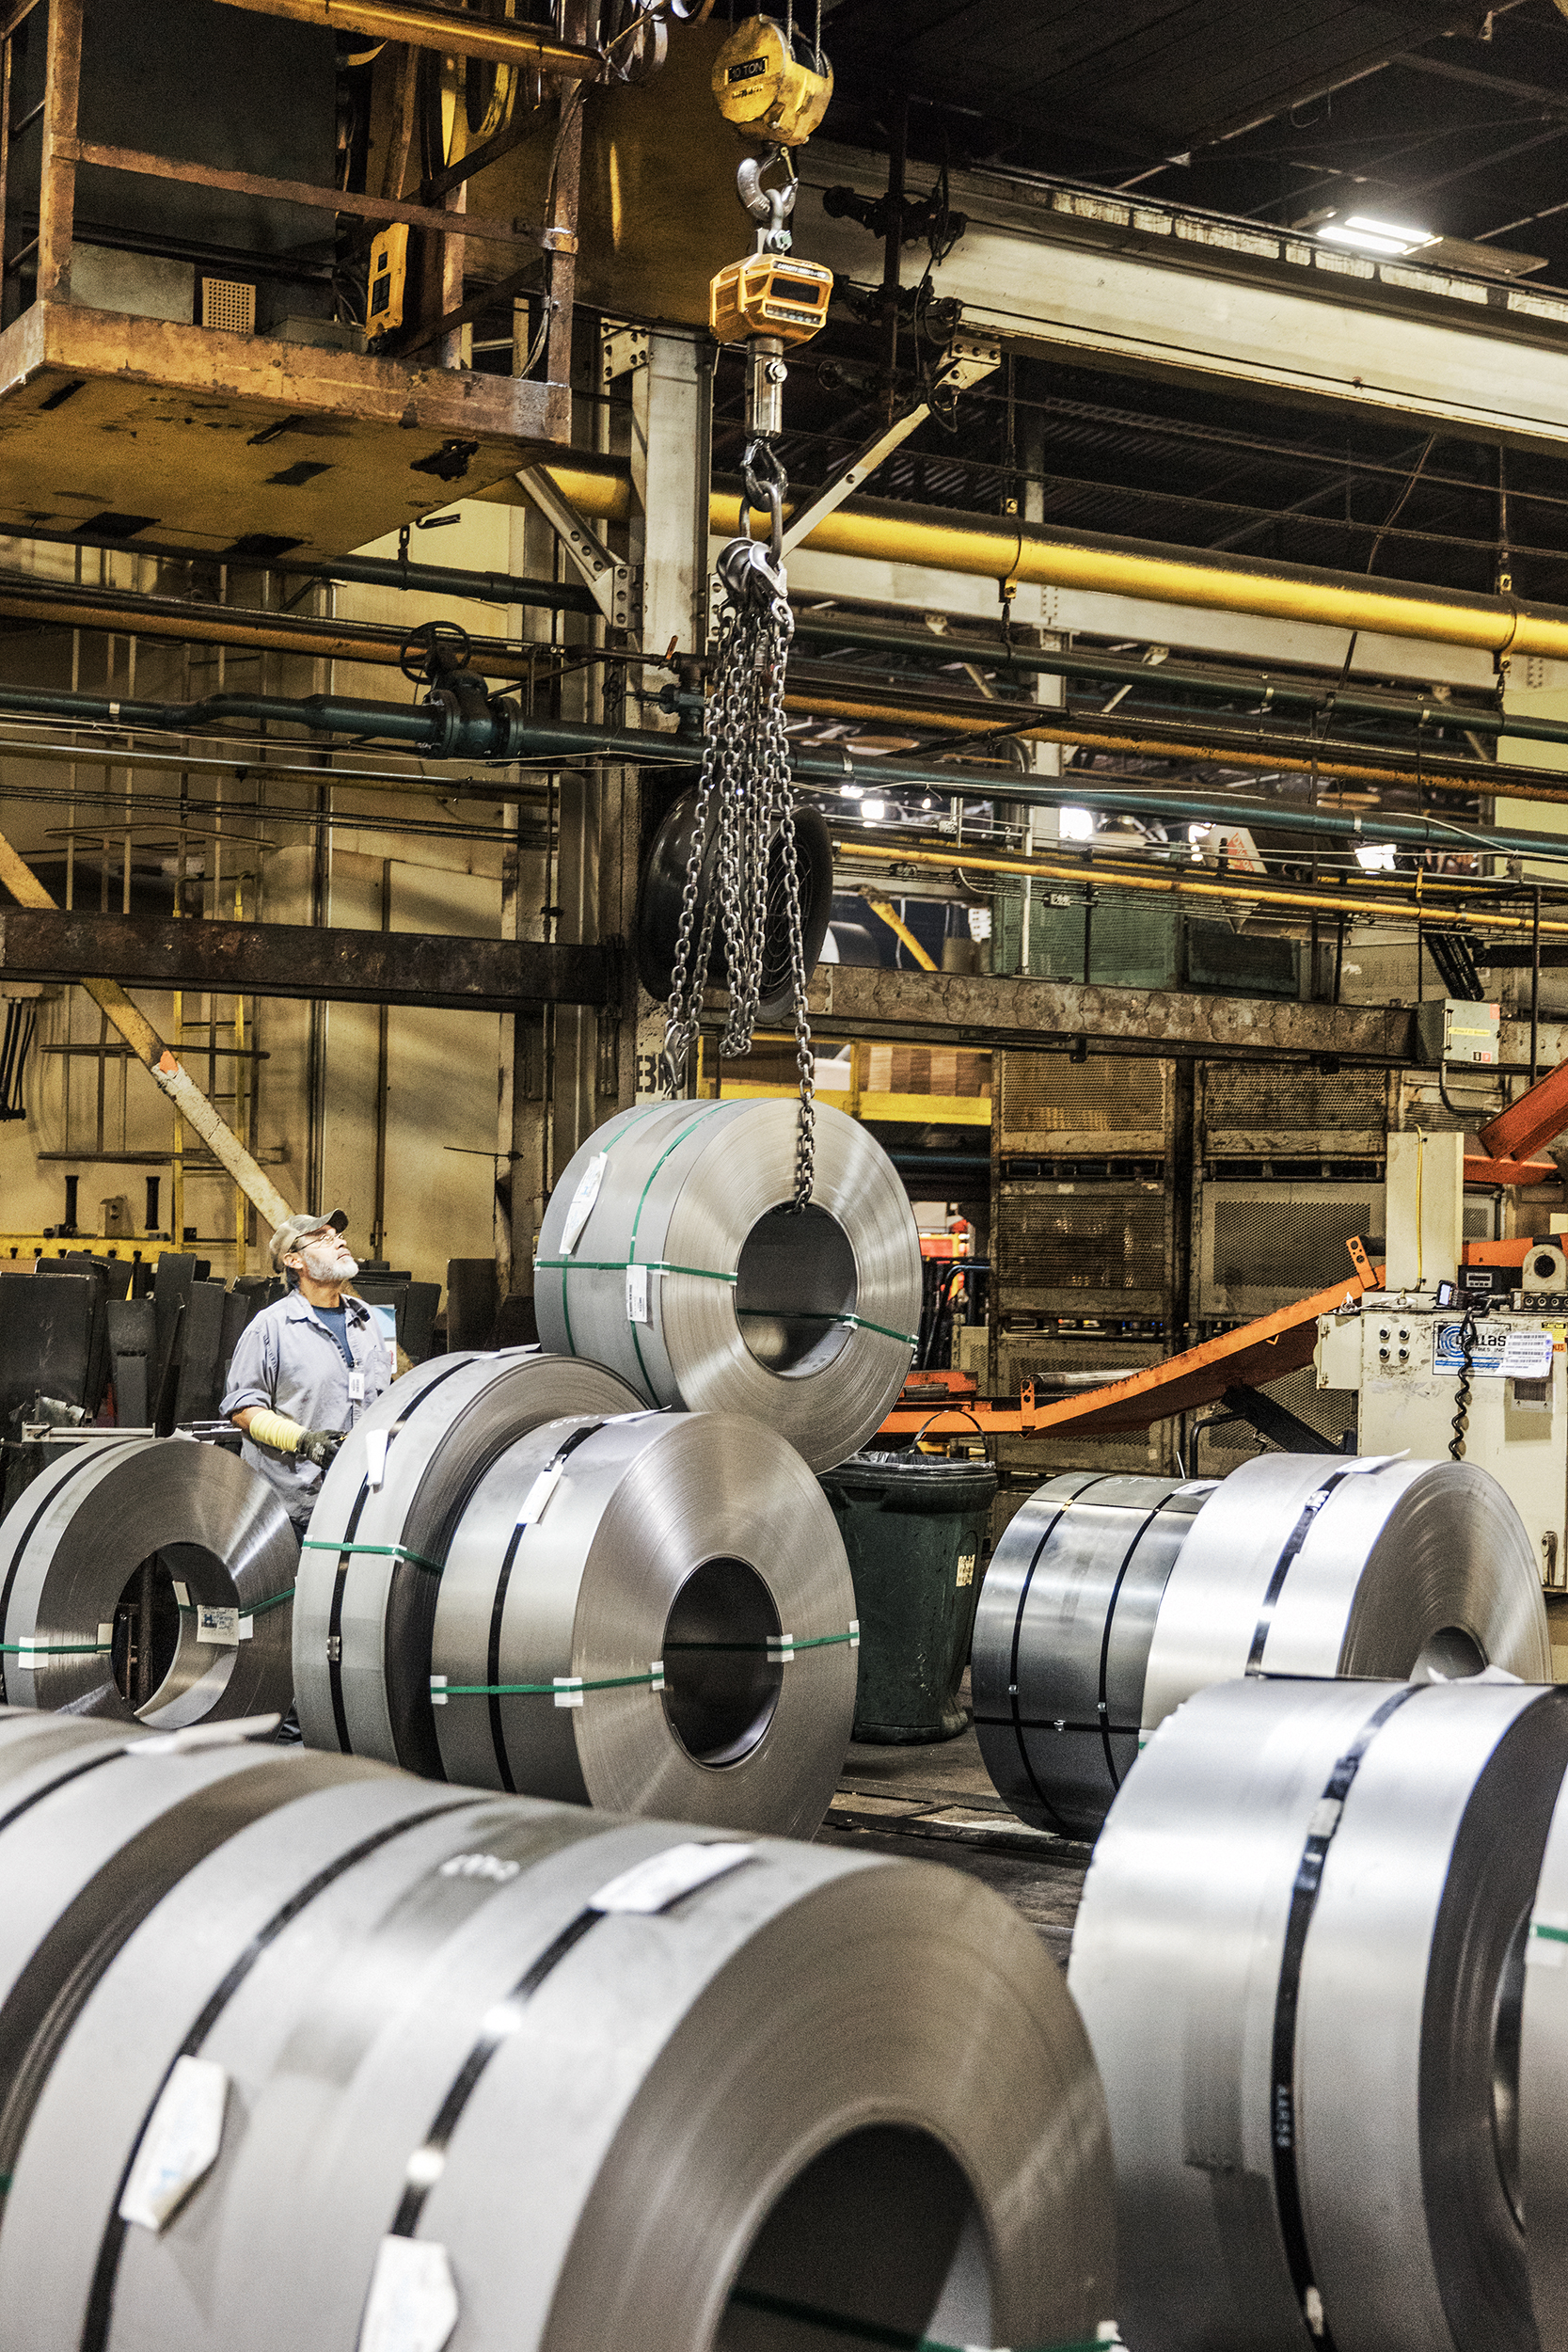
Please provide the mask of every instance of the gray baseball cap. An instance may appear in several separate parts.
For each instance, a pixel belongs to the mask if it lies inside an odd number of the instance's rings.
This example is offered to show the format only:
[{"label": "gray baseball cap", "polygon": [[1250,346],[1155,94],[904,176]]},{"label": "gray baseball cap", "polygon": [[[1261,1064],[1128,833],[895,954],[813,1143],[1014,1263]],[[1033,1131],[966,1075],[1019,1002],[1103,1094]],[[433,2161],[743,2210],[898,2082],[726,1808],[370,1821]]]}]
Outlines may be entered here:
[{"label": "gray baseball cap", "polygon": [[279,1267],[284,1257],[298,1250],[303,1240],[328,1226],[341,1234],[349,1223],[347,1214],[340,1208],[325,1214],[299,1213],[287,1219],[273,1232],[269,1246],[273,1264]]}]

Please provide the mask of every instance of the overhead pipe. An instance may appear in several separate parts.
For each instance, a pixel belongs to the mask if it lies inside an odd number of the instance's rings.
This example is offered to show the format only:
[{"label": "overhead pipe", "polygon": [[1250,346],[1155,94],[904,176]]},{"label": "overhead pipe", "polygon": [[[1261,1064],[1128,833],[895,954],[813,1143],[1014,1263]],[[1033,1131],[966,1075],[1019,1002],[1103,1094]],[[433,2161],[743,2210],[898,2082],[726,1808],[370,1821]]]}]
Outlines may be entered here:
[{"label": "overhead pipe", "polygon": [[[171,1103],[177,1114],[204,1141],[274,1232],[294,1212],[145,1016],[116,981],[84,977],[77,980],[117,1029]],[[23,907],[55,910],[58,904],[7,838],[0,834],[0,882]]]},{"label": "overhead pipe", "polygon": [[[1482,652],[1568,660],[1568,612],[1513,597],[1455,592],[1417,583],[1078,532],[1008,516],[992,516],[883,501],[855,500],[824,517],[801,545],[808,549],[1031,585],[1066,587],[1166,603],[1472,647]],[[546,461],[552,478],[585,516],[624,520],[630,513],[630,484],[610,469]],[[736,494],[715,491],[709,501],[710,532],[727,538],[739,531],[740,501]],[[766,535],[766,524],[753,514],[753,535]],[[785,503],[785,522],[797,509]]]},{"label": "overhead pipe", "polygon": [[1085,648],[1049,650],[1002,641],[987,642],[868,621],[796,607],[794,618],[795,640],[819,640],[872,651],[907,652],[940,660],[970,662],[1002,674],[1040,675],[1118,683],[1166,686],[1220,696],[1244,695],[1264,703],[1342,715],[1394,719],[1423,728],[1437,726],[1481,734],[1568,743],[1568,721],[1542,719],[1444,700],[1436,696],[1338,683],[1276,672],[1190,665],[1164,659],[1158,662]]}]

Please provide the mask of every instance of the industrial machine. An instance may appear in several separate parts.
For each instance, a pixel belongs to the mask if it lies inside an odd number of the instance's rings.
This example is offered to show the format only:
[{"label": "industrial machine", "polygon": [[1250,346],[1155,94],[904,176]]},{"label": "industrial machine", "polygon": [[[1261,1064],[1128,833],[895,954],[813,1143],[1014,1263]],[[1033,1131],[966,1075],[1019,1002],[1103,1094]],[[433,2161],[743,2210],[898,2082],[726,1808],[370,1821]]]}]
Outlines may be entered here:
[{"label": "industrial machine", "polygon": [[1360,1454],[1450,1454],[1489,1470],[1502,1482],[1528,1529],[1547,1587],[1568,1590],[1565,1518],[1568,1514],[1568,1261],[1555,1244],[1534,1244],[1515,1267],[1463,1264],[1463,1135],[1418,1133],[1389,1136],[1387,1173],[1388,1247],[1382,1284],[1319,1318],[1314,1359],[1317,1388],[1358,1392],[1357,1447]]}]

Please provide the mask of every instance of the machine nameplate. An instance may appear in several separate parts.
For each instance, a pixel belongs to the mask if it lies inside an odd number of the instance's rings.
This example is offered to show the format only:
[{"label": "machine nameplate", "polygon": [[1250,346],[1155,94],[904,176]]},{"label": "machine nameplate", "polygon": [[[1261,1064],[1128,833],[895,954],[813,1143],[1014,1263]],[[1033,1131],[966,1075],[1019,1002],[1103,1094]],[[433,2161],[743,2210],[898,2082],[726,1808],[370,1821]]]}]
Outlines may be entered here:
[{"label": "machine nameplate", "polygon": [[[1554,1342],[1550,1329],[1522,1329],[1510,1323],[1478,1322],[1469,1367],[1471,1377],[1539,1379],[1550,1377]],[[1433,1373],[1458,1376],[1463,1367],[1462,1322],[1446,1320],[1433,1325]]]}]

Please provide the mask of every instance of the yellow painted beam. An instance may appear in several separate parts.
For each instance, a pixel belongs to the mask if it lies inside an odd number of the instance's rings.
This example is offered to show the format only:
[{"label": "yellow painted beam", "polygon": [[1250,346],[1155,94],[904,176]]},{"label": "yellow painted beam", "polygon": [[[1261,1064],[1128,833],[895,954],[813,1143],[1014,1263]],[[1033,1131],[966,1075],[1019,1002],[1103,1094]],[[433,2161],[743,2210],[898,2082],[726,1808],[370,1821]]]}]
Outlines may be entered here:
[{"label": "yellow painted beam", "polygon": [[[938,1096],[926,1093],[861,1092],[857,1115],[862,1120],[884,1123],[917,1123],[930,1125],[958,1125],[990,1128],[992,1118],[990,1096]],[[722,1089],[723,1099],[796,1099],[798,1089],[790,1086],[730,1081],[726,1076]],[[836,1107],[848,1107],[847,1097],[841,1101],[837,1091],[821,1088],[819,1098]]]}]

